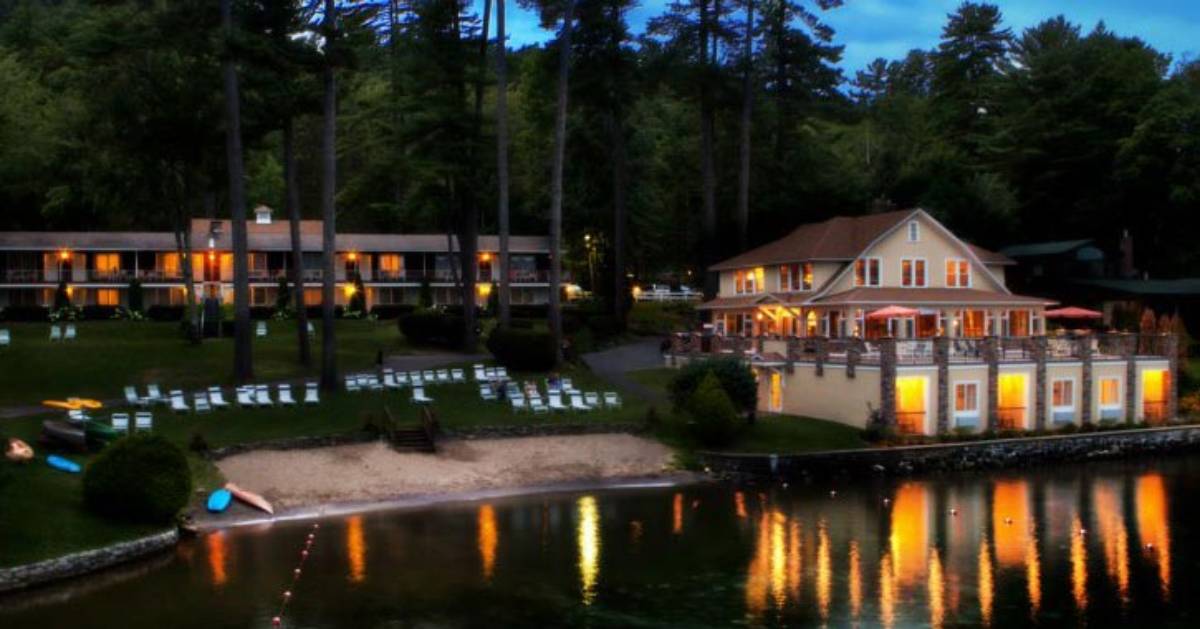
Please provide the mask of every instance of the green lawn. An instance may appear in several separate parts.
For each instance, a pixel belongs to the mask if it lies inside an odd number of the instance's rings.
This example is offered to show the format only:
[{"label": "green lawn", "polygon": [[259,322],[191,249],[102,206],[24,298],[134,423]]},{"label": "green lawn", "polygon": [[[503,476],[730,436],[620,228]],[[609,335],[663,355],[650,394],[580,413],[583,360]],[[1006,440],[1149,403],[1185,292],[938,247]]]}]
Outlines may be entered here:
[{"label": "green lawn", "polygon": [[660,390],[666,392],[670,382],[678,370],[666,367],[657,368],[633,371],[628,373],[629,378],[649,388]]},{"label": "green lawn", "polygon": [[[232,342],[229,338],[209,339],[198,345],[187,344],[178,334],[178,323],[102,321],[78,323],[79,339],[68,342],[49,342],[49,323],[2,323],[12,334],[12,345],[0,350],[0,406],[37,405],[41,400],[75,396],[108,399],[121,397],[124,385],[157,383],[166,388],[190,389],[232,382]],[[363,369],[373,364],[379,351],[392,355],[409,351],[394,321],[363,321],[343,320],[338,322],[338,362],[343,369]],[[294,322],[270,321],[268,337],[254,339],[255,378],[268,381],[302,377],[316,372],[302,370],[296,363]],[[313,338],[314,364],[319,356],[319,338]]]}]

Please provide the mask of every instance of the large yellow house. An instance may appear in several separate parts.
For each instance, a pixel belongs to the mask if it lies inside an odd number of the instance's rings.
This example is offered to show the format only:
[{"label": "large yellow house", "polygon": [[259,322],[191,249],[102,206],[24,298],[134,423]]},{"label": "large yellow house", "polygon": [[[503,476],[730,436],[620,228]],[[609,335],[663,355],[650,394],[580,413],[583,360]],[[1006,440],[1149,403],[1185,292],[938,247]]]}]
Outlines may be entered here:
[{"label": "large yellow house", "polygon": [[1008,258],[964,242],[921,208],[855,217],[840,217],[799,227],[785,237],[714,265],[709,271],[720,274],[719,295],[699,307],[712,315],[707,332],[677,337],[671,360],[688,360],[704,353],[735,355],[748,360],[759,377],[761,411],[824,418],[862,427],[874,411],[901,432],[928,434],[981,429],[1032,429],[1105,421],[1162,421],[1176,415],[1175,340],[1169,337],[1125,334],[1047,335],[1044,312],[1051,300],[1013,294],[1004,283]]}]

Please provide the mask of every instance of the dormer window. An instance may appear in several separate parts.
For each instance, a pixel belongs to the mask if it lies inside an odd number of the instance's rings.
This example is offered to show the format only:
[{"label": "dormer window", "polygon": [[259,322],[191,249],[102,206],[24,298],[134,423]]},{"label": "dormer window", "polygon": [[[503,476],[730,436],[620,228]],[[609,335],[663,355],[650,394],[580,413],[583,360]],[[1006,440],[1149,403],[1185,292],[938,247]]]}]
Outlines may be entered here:
[{"label": "dormer window", "polygon": [[908,222],[908,242],[918,242],[920,239],[920,225],[916,220]]}]

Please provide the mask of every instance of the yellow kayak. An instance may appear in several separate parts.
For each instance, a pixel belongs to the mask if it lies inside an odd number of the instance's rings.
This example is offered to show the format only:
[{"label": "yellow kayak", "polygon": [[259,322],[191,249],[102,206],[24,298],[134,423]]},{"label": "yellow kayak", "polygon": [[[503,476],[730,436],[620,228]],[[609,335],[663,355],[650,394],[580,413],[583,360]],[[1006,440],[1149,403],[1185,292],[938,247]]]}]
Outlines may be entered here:
[{"label": "yellow kayak", "polygon": [[67,400],[45,400],[41,403],[46,407],[57,408],[67,410],[83,410],[81,409],[94,410],[103,408],[103,403],[93,399],[71,398]]}]

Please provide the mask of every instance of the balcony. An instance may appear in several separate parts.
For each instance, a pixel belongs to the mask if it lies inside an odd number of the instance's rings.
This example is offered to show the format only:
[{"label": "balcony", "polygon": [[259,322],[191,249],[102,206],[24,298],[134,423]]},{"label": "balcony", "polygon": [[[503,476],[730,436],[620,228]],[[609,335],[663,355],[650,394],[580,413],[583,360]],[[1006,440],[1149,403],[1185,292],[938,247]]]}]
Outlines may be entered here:
[{"label": "balcony", "polygon": [[5,283],[15,284],[26,283],[42,283],[51,281],[42,270],[34,269],[9,269],[4,272],[3,278]]},{"label": "balcony", "polygon": [[136,273],[139,280],[145,283],[180,282],[183,281],[183,276],[182,271],[178,270],[141,269]]},{"label": "balcony", "polygon": [[127,283],[133,280],[135,276],[134,270],[122,269],[102,270],[90,269],[86,273],[86,281],[98,283]]}]

